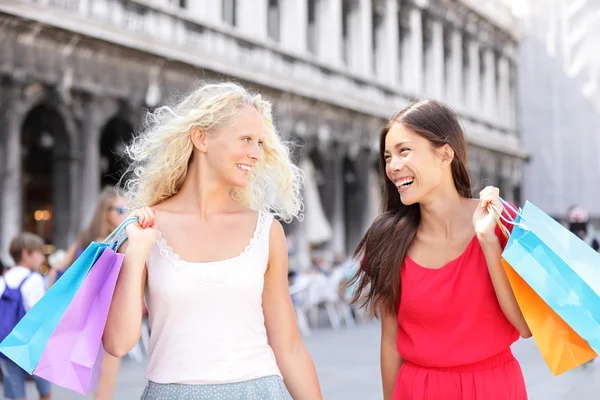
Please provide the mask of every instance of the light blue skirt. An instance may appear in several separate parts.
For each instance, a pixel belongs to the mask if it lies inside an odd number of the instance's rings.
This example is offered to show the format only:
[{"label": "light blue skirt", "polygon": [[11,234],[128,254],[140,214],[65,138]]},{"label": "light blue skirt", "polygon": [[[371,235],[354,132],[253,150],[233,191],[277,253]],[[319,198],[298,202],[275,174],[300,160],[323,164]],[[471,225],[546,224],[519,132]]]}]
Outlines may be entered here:
[{"label": "light blue skirt", "polygon": [[268,376],[252,380],[227,384],[192,385],[180,384],[159,384],[150,381],[146,387],[142,395],[141,400],[292,400],[292,399],[284,384],[282,379],[278,376]]}]

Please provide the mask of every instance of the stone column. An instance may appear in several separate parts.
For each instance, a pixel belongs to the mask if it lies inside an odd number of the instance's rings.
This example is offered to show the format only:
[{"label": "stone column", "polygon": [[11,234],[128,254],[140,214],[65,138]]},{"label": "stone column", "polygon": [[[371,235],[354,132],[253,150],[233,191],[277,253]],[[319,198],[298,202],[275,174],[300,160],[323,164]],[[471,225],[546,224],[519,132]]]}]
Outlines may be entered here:
[{"label": "stone column", "polygon": [[93,98],[87,101],[84,106],[85,114],[85,118],[81,118],[82,140],[82,170],[80,182],[81,204],[81,216],[77,224],[79,229],[84,228],[90,221],[91,215],[97,202],[101,187],[100,142],[103,128],[106,123],[117,111],[119,106],[113,100]]},{"label": "stone column", "polygon": [[240,31],[256,39],[267,39],[267,34],[268,26],[267,22],[268,2],[267,0],[239,0],[235,3],[237,8],[235,9],[237,25]]},{"label": "stone column", "polygon": [[359,150],[357,154],[352,154],[346,159],[345,184],[346,189],[344,196],[346,208],[345,212],[347,253],[352,254],[371,223],[370,218],[370,181],[371,177],[370,170],[370,151],[366,150]]},{"label": "stone column", "polygon": [[305,53],[307,50],[307,36],[308,10],[307,1],[289,0],[280,0],[281,14],[281,43],[283,47],[297,53]]},{"label": "stone column", "polygon": [[333,181],[331,182],[334,191],[333,200],[332,226],[333,236],[331,245],[331,249],[336,253],[346,254],[346,235],[345,212],[344,176],[343,165],[345,153],[345,149],[339,146],[338,148],[331,150],[335,152],[333,167]]},{"label": "stone column", "polygon": [[505,200],[511,202],[515,202],[514,193],[514,189],[512,180],[513,172],[513,164],[512,157],[507,155],[503,155],[500,160],[499,172],[500,182],[499,190],[500,188],[500,195]]},{"label": "stone column", "polygon": [[90,0],[80,0],[78,10],[81,16],[86,17],[89,15],[90,9]]},{"label": "stone column", "polygon": [[328,64],[335,66],[340,66],[342,61],[342,0],[319,0],[318,5],[317,17],[318,31],[318,55],[321,60]]},{"label": "stone column", "polygon": [[423,87],[423,37],[422,12],[419,8],[413,7],[408,11],[409,15],[410,43],[410,52],[405,53],[406,56],[403,55],[403,65],[408,75],[405,75],[404,83],[413,93],[418,94],[422,93]]},{"label": "stone column", "polygon": [[59,106],[57,110],[61,118],[53,121],[52,131],[56,139],[56,143],[53,149],[53,157],[52,189],[53,219],[54,223],[52,237],[53,244],[60,249],[67,249],[77,234],[76,220],[80,214],[80,199],[77,195],[77,185],[79,174],[80,157],[77,150],[77,131],[72,124],[73,120],[69,110]]},{"label": "stone column", "polygon": [[481,111],[481,96],[480,73],[480,56],[479,45],[477,41],[471,39],[469,46],[469,97],[469,106],[471,112]]},{"label": "stone column", "polygon": [[205,19],[210,23],[214,25],[223,25],[223,1],[221,0],[216,1],[193,1],[189,2],[188,7],[189,12],[193,15],[197,15],[201,18]]},{"label": "stone column", "polygon": [[508,118],[510,126],[516,130],[518,124],[517,117],[517,109],[518,105],[517,94],[517,76],[516,67],[509,61],[508,72],[508,100],[509,114]]},{"label": "stone column", "polygon": [[367,77],[373,76],[373,28],[372,23],[373,15],[372,4],[371,0],[359,0],[359,5],[354,11],[357,15],[358,24],[360,28],[358,30],[356,51],[353,52],[355,56],[353,65],[355,66],[355,71],[360,75]]},{"label": "stone column", "polygon": [[431,55],[430,59],[432,63],[431,68],[432,76],[427,78],[427,81],[431,79],[432,83],[431,91],[430,95],[434,98],[440,100],[444,99],[444,66],[445,62],[444,57],[444,46],[443,25],[441,21],[433,19],[431,23],[432,42],[430,51]]},{"label": "stone column", "polygon": [[81,188],[81,217],[78,224],[79,229],[83,229],[89,222],[100,192],[101,181],[100,170],[101,172],[100,159],[100,127],[91,123],[86,123],[84,128],[83,145],[83,154]]},{"label": "stone column", "polygon": [[2,198],[0,215],[2,215],[0,241],[0,255],[3,261],[13,264],[14,262],[8,252],[9,245],[12,238],[22,230],[23,201],[22,190],[21,139],[21,127],[25,113],[24,104],[18,94],[19,87],[6,92],[7,97],[2,123],[2,134],[4,138],[4,152],[2,161],[4,165],[1,185],[2,189]]},{"label": "stone column", "polygon": [[497,115],[502,124],[506,126],[513,127],[510,118],[510,92],[509,69],[509,65],[508,61],[505,57],[501,57],[498,62],[499,73],[498,94]]},{"label": "stone column", "polygon": [[492,49],[486,49],[484,53],[484,85],[483,89],[484,93],[484,114],[491,119],[496,119],[496,66],[494,53]]},{"label": "stone column", "polygon": [[448,84],[446,86],[448,89],[448,93],[447,97],[452,105],[461,106],[464,100],[463,97],[463,44],[462,32],[457,29],[453,29],[451,36],[451,52],[449,80]]},{"label": "stone column", "polygon": [[400,82],[399,69],[399,59],[400,41],[398,21],[398,9],[397,0],[386,0],[383,24],[378,29],[379,34],[377,38],[378,46],[377,73],[383,82],[394,85]]}]

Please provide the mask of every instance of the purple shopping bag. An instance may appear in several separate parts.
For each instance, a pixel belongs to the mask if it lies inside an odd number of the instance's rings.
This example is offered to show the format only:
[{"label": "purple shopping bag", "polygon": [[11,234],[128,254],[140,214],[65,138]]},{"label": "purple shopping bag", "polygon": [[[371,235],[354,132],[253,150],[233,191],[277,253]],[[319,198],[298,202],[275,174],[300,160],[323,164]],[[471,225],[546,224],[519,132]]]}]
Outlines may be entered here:
[{"label": "purple shopping bag", "polygon": [[55,384],[75,391],[84,395],[95,390],[98,384],[104,351],[101,341],[114,291],[124,256],[116,253],[113,249],[107,248],[91,269],[56,328],[50,337],[38,364],[34,370],[34,374]]}]

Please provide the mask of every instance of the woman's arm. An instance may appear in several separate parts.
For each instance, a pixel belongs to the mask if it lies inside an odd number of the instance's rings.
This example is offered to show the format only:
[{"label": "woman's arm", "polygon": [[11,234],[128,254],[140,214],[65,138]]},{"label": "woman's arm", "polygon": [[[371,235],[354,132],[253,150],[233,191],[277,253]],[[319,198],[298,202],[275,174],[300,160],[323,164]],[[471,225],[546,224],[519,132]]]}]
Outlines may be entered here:
[{"label": "woman's arm", "polygon": [[382,380],[384,400],[392,400],[394,392],[395,385],[400,368],[403,362],[401,355],[397,352],[397,335],[398,323],[397,316],[388,312],[382,311],[381,316],[381,348],[380,361]]},{"label": "woman's arm", "polygon": [[304,344],[298,328],[289,290],[287,276],[288,268],[287,247],[283,228],[278,221],[274,221],[270,232],[269,263],[265,274],[263,294],[262,298],[265,321],[269,342],[274,352],[278,366],[281,371],[286,385],[290,393],[295,400],[320,400],[322,396],[314,364]]},{"label": "woman's arm", "polygon": [[147,276],[146,261],[152,246],[157,240],[158,232],[154,224],[154,215],[152,210],[144,209],[131,214],[139,217],[139,223],[130,224],[126,229],[128,239],[118,252],[125,253],[122,267],[118,277],[103,336],[103,342],[105,350],[114,357],[124,357],[137,343],[141,333],[145,289]]},{"label": "woman's arm", "polygon": [[483,251],[491,279],[498,301],[505,316],[518,331],[523,338],[528,338],[532,336],[531,332],[522,314],[515,297],[507,275],[502,263],[502,245],[496,231],[497,223],[495,217],[487,210],[490,204],[494,206],[496,210],[503,211],[503,206],[499,199],[499,189],[494,187],[488,186],[480,192],[480,202],[473,216],[473,224],[478,240]]},{"label": "woman's arm", "polygon": [[479,241],[484,254],[492,282],[501,308],[507,318],[523,338],[528,338],[532,336],[531,332],[522,314],[515,297],[507,275],[501,261],[502,255],[502,248],[498,238],[495,234],[493,236],[479,237]]}]

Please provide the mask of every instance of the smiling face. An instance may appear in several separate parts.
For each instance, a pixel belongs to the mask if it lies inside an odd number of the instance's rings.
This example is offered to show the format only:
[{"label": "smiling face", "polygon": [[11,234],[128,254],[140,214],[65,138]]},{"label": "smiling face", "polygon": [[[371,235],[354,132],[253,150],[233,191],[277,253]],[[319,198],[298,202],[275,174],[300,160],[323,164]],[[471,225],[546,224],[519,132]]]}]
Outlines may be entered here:
[{"label": "smiling face", "polygon": [[396,186],[403,204],[409,205],[421,202],[428,195],[441,185],[447,177],[449,163],[444,153],[448,150],[443,147],[438,149],[434,148],[429,140],[410,130],[400,123],[394,123],[385,137],[385,146],[384,155],[386,176]]},{"label": "smiling face", "polygon": [[209,135],[206,139],[206,154],[208,163],[217,178],[229,186],[243,187],[247,185],[254,166],[262,158],[263,119],[260,113],[252,107],[247,106],[243,108],[231,123],[223,127],[213,135]]}]

